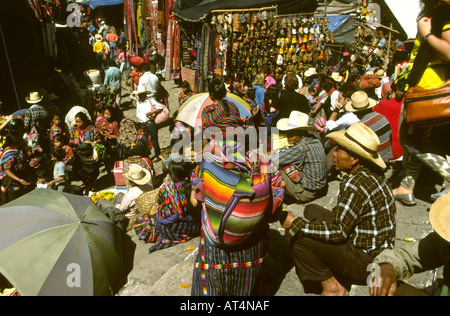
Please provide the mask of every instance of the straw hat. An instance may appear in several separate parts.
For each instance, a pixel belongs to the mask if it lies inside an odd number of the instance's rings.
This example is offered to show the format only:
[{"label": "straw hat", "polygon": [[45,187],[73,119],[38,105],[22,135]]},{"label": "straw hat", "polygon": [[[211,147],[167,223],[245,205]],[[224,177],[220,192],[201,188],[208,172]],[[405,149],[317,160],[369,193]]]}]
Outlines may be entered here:
[{"label": "straw hat", "polygon": [[95,37],[95,38],[97,42],[101,42],[102,40],[102,36],[100,34],[96,34]]},{"label": "straw hat", "polygon": [[29,96],[30,97],[26,97],[26,102],[30,104],[35,104],[40,102],[43,98],[44,97],[40,95],[39,92],[31,92]]},{"label": "straw hat", "polygon": [[282,131],[295,130],[305,130],[316,131],[316,130],[315,126],[308,125],[309,117],[307,114],[297,111],[291,111],[289,118],[284,118],[279,120],[277,124],[277,128]]},{"label": "straw hat", "polygon": [[381,79],[385,77],[385,73],[383,69],[378,69],[375,73],[376,76]]},{"label": "straw hat", "polygon": [[429,214],[430,222],[433,228],[436,232],[438,234],[444,239],[450,243],[450,194],[446,194],[435,201],[431,207]]},{"label": "straw hat", "polygon": [[313,75],[317,74],[317,72],[316,68],[310,68],[303,74],[307,77],[309,77]]},{"label": "straw hat", "polygon": [[124,173],[125,178],[137,184],[138,185],[144,185],[150,182],[151,178],[151,176],[150,171],[137,164],[131,164],[129,167],[129,171],[126,173]]},{"label": "straw hat", "polygon": [[133,91],[132,93],[133,95],[137,95],[145,93],[148,93],[149,92],[146,86],[147,85],[139,85],[137,89],[138,90]]},{"label": "straw hat", "polygon": [[368,96],[365,92],[361,91],[356,91],[351,97],[351,101],[349,102],[345,105],[345,109],[350,112],[355,112],[368,109],[374,107],[377,103],[376,101],[370,98],[368,98]]},{"label": "straw hat", "polygon": [[328,138],[334,141],[339,145],[355,154],[359,157],[375,164],[383,169],[386,169],[386,164],[381,158],[377,151],[380,144],[378,136],[366,125],[360,122],[356,122],[350,126],[347,130],[334,132],[327,135]]},{"label": "straw hat", "polygon": [[343,79],[343,77],[338,74],[340,73],[336,72],[333,72],[331,76],[331,78],[335,80],[336,81],[341,82]]}]

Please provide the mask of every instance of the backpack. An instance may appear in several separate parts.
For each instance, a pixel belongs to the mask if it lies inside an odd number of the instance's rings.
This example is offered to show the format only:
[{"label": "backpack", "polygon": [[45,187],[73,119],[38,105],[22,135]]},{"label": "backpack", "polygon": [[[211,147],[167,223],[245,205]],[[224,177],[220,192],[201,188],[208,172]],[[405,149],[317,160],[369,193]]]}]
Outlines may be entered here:
[{"label": "backpack", "polygon": [[359,88],[363,90],[375,88],[377,88],[381,86],[381,82],[379,78],[375,75],[367,74],[368,75],[363,75],[360,77]]},{"label": "backpack", "polygon": [[241,245],[256,235],[265,224],[278,220],[278,216],[281,209],[284,192],[284,182],[276,169],[276,178],[269,172],[271,167],[270,162],[262,159],[256,153],[251,153],[248,160],[244,163],[229,162],[219,147],[215,146],[212,148],[205,147],[205,152],[213,153],[213,155],[204,155],[199,164],[203,177],[203,190],[204,196],[202,216],[202,227],[204,235],[212,244],[220,248],[228,248]]}]

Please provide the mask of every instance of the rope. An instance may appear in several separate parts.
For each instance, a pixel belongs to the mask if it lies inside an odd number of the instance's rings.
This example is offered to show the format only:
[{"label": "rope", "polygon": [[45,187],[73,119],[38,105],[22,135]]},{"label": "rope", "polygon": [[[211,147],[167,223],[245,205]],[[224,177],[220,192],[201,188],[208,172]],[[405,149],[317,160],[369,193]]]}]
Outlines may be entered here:
[{"label": "rope", "polygon": [[3,44],[5,49],[5,53],[6,55],[12,81],[16,97],[17,103],[20,110],[21,108],[19,100],[15,83],[14,77],[12,71],[11,66],[7,49],[1,26],[0,24],[0,31],[2,38]]}]

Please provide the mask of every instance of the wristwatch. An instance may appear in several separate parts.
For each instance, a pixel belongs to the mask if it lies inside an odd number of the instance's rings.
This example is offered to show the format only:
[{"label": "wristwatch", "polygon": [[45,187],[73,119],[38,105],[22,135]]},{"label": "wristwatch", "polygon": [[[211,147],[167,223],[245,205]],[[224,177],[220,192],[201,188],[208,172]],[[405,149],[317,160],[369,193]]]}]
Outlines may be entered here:
[{"label": "wristwatch", "polygon": [[424,43],[431,35],[433,35],[431,32],[427,34],[423,39]]}]

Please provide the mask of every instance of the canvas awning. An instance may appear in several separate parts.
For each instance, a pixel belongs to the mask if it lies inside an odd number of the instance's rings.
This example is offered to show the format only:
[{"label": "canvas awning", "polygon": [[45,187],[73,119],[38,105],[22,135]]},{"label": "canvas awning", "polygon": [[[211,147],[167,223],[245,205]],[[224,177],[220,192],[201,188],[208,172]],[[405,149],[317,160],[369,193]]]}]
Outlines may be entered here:
[{"label": "canvas awning", "polygon": [[408,37],[408,39],[412,39],[416,38],[417,32],[417,18],[421,9],[420,8],[420,0],[385,0],[386,5],[388,6],[393,15],[399,23]]},{"label": "canvas awning", "polygon": [[176,15],[184,20],[196,22],[205,18],[211,11],[227,9],[246,9],[262,7],[267,7],[277,5],[278,9],[278,14],[282,15],[284,14],[307,13],[312,13],[317,9],[318,5],[317,0],[244,0],[246,1],[238,0],[205,0],[196,5],[183,10],[178,11]]},{"label": "canvas awning", "polygon": [[87,1],[79,2],[85,5],[89,5],[92,9],[96,9],[98,7],[103,6],[107,6],[123,4],[123,0],[91,0]]}]

